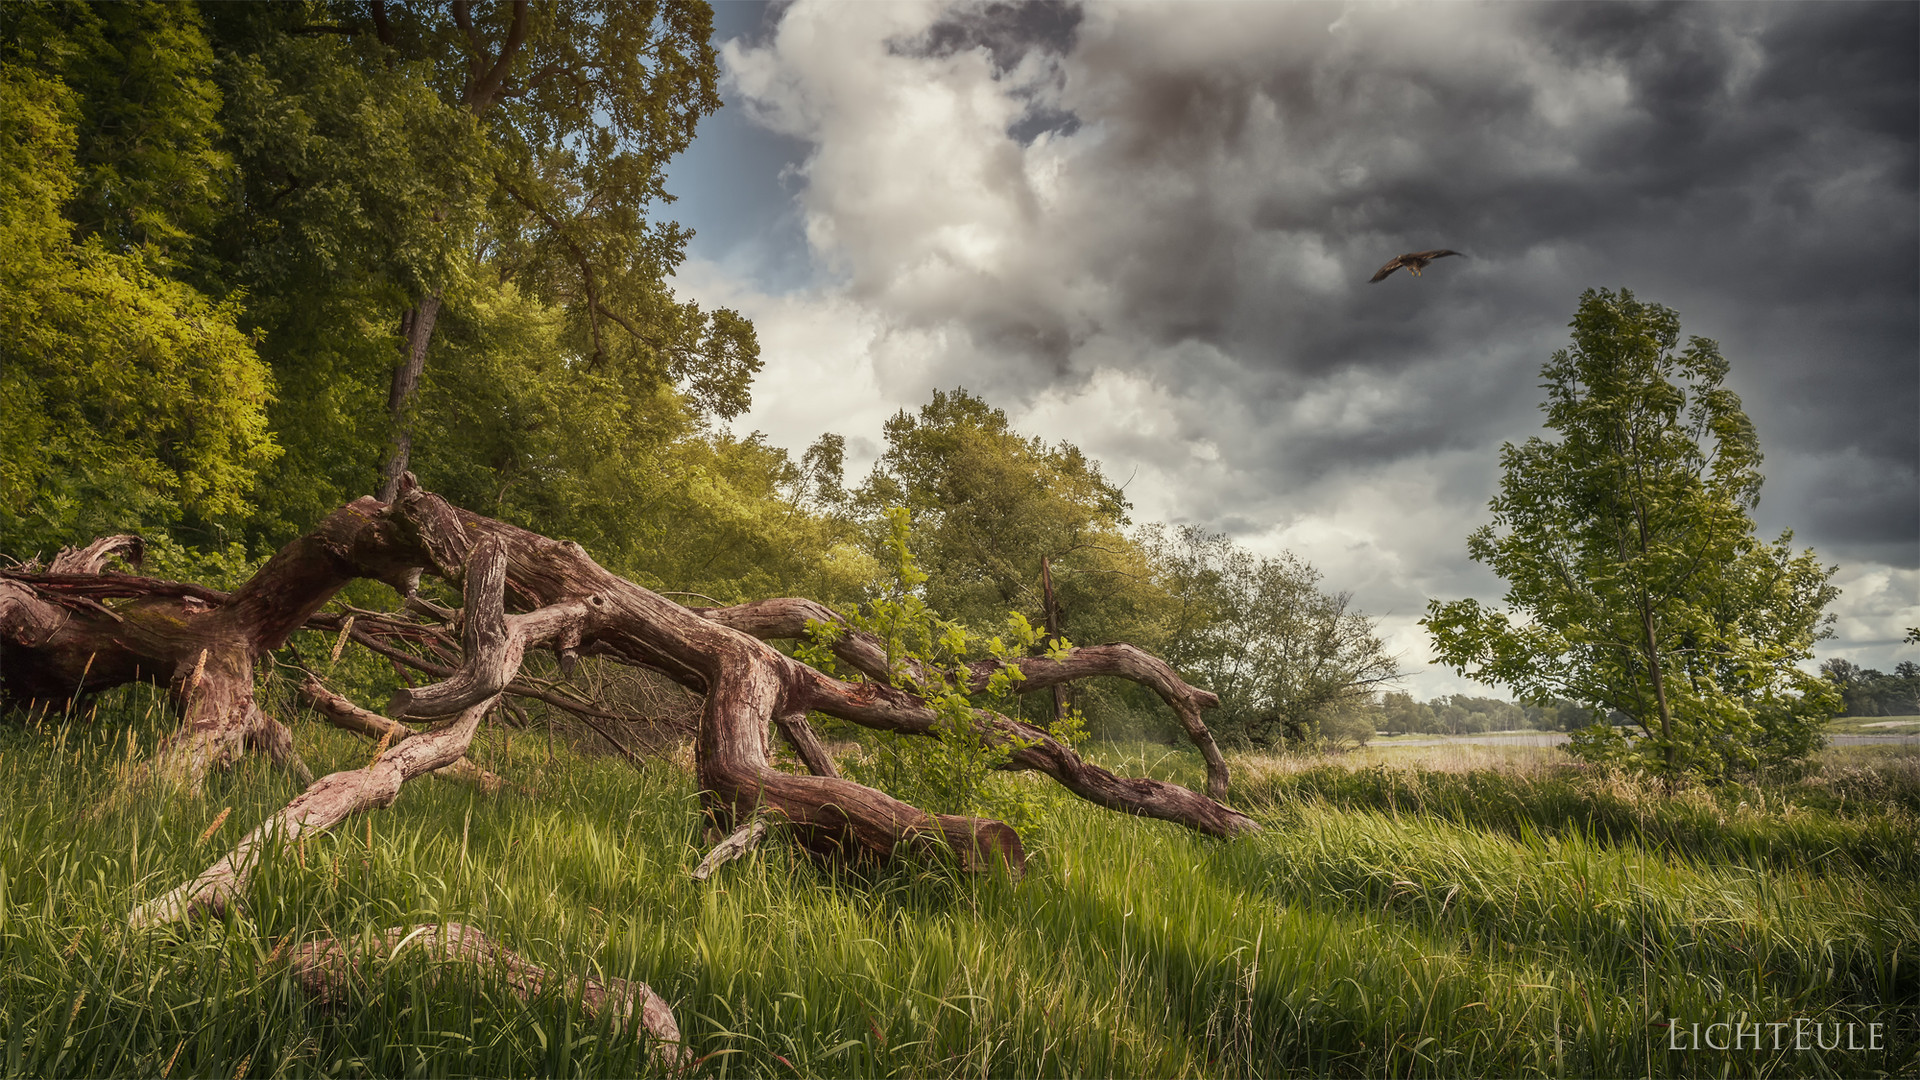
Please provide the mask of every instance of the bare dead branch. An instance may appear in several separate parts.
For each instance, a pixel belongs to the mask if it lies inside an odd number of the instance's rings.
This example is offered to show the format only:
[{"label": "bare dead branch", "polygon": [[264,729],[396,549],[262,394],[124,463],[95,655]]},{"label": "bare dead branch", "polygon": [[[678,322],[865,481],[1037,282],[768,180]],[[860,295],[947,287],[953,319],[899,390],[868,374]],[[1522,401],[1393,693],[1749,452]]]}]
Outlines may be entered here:
[{"label": "bare dead branch", "polygon": [[[404,724],[360,707],[326,687],[309,673],[300,688],[301,697],[323,718],[334,725],[378,742],[384,738],[390,747],[418,734]],[[477,784],[487,795],[497,793],[506,783],[501,777],[479,766],[465,756],[452,764],[432,771],[435,775]]]},{"label": "bare dead branch", "polygon": [[768,825],[764,820],[756,819],[741,827],[718,844],[691,873],[691,878],[696,882],[704,882],[724,864],[742,857],[752,851],[768,833]]}]

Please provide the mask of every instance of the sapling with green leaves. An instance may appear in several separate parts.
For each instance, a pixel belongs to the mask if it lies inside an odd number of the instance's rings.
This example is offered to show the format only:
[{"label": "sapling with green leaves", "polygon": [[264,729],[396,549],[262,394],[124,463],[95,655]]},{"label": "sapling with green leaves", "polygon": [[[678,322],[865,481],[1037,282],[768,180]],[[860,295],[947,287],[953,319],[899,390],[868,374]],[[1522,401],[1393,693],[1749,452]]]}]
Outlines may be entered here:
[{"label": "sapling with green leaves", "polygon": [[1790,531],[1770,543],[1757,539],[1752,518],[1762,480],[1758,438],[1736,395],[1723,384],[1730,366],[1713,341],[1691,336],[1681,348],[1678,313],[1621,291],[1588,290],[1573,321],[1573,348],[1558,351],[1544,367],[1547,425],[1557,437],[1503,445],[1501,489],[1490,504],[1495,519],[1469,536],[1469,553],[1508,582],[1507,611],[1488,608],[1471,599],[1430,603],[1426,619],[1439,660],[1460,673],[1540,702],[1558,695],[1627,718],[1627,731],[1602,721],[1575,733],[1571,750],[1586,759],[1624,764],[1667,776],[1713,779],[1803,760],[1820,744],[1820,727],[1839,705],[1832,685],[1800,667],[1831,620],[1822,613],[1838,592],[1812,550],[1794,551]]},{"label": "sapling with green leaves", "polygon": [[[931,740],[879,733],[873,758],[853,764],[854,775],[936,812],[996,816],[1021,827],[1033,818],[1031,803],[1011,787],[993,783],[994,774],[1007,767],[1016,751],[1033,743],[1027,740],[1002,738],[982,725],[978,710],[1010,714],[1026,675],[1014,661],[1020,657],[1041,654],[1057,661],[1069,657],[1074,645],[1064,637],[1048,638],[1020,612],[1009,613],[1000,633],[982,637],[955,620],[942,618],[926,601],[923,587],[928,579],[911,550],[912,518],[905,507],[891,507],[885,514],[886,589],[861,607],[845,613],[846,627],[869,634],[883,644],[891,684],[926,699],[937,714]],[[809,636],[796,655],[804,661],[833,671],[832,646],[844,629],[841,623],[809,622]],[[1070,709],[1048,726],[1048,734],[1072,748],[1085,740],[1085,721],[1077,709]],[[979,689],[970,657],[982,651],[996,663]]]}]

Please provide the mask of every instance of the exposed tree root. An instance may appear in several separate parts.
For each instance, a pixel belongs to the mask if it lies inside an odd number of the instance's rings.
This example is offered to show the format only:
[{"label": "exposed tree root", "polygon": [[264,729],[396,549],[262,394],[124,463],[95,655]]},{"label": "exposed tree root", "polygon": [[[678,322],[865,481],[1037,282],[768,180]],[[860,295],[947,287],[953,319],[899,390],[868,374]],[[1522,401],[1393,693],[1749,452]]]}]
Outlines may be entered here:
[{"label": "exposed tree root", "polygon": [[[423,950],[438,963],[475,965],[481,974],[496,973],[524,1001],[545,992],[554,979],[551,973],[496,942],[474,927],[454,923],[391,927],[368,942],[345,943],[335,938],[320,938],[304,943],[293,952],[291,968],[303,987],[322,1004],[343,1003],[354,991],[356,982],[364,985],[369,963],[394,960],[406,949]],[[623,1030],[636,1020],[667,1063],[676,1066],[686,1057],[672,1009],[646,983],[615,978],[581,980],[566,987],[566,994],[577,994],[586,1012],[596,1017],[610,1015]]]}]

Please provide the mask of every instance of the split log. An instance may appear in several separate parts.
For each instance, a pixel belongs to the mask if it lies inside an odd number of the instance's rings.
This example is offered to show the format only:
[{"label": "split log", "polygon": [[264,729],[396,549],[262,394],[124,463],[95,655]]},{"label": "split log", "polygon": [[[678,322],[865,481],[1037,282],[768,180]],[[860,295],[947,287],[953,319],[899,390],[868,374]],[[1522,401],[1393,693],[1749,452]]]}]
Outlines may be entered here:
[{"label": "split log", "polygon": [[754,820],[738,829],[719,843],[696,867],[690,875],[694,882],[704,882],[724,864],[744,856],[756,848],[770,829],[764,820]]},{"label": "split log", "polygon": [[[366,943],[346,943],[328,936],[303,943],[292,954],[291,969],[305,990],[323,1005],[343,1003],[359,982],[364,992],[367,966],[373,960],[393,961],[408,947],[425,952],[438,964],[466,963],[499,976],[522,1000],[530,1000],[550,987],[554,978],[545,968],[524,959],[475,928],[455,922],[390,928]],[[637,1018],[643,1031],[658,1044],[658,1051],[669,1066],[681,1063],[685,1056],[681,1035],[670,1007],[646,983],[616,978],[586,979],[569,984],[565,992],[577,996],[589,1016],[610,1016],[622,1031]]]},{"label": "split log", "polygon": [[47,569],[50,574],[96,575],[115,557],[123,558],[132,568],[139,569],[144,559],[145,540],[137,535],[121,534],[99,538],[80,548],[62,548]]}]

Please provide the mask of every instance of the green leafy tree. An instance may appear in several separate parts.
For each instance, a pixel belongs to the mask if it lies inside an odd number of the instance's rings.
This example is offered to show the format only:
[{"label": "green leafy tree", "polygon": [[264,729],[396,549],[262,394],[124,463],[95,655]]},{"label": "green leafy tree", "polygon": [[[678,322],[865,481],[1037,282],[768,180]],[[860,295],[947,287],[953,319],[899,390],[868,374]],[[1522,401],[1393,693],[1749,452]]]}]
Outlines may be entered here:
[{"label": "green leafy tree", "polygon": [[833,604],[857,601],[878,569],[855,522],[822,510],[810,472],[760,437],[701,430],[674,389],[615,366],[581,369],[570,363],[562,312],[507,285],[473,294],[443,319],[436,346],[444,360],[427,370],[415,418],[418,474],[423,483],[465,507],[584,544],[609,566],[653,588],[699,594],[721,604],[777,595],[807,595]]},{"label": "green leafy tree", "polygon": [[1409,693],[1389,692],[1383,695],[1380,718],[1376,722],[1376,726],[1386,734],[1432,733],[1438,730],[1436,714],[1429,704],[1416,701]]},{"label": "green leafy tree", "polygon": [[76,225],[75,239],[99,238],[107,251],[140,253],[150,265],[165,269],[189,268],[203,249],[205,236],[225,206],[233,171],[230,157],[218,148],[221,96],[213,77],[214,57],[194,5],[140,0],[94,4],[64,0],[53,3],[19,3],[0,6],[0,57],[63,83],[71,93],[68,113],[75,133],[71,172],[73,190],[62,211]]},{"label": "green leafy tree", "polygon": [[1907,716],[1920,714],[1920,666],[1911,661],[1900,661],[1891,675],[1855,664],[1845,659],[1835,658],[1821,663],[1822,674],[1840,690],[1844,704],[1842,715],[1851,717],[1872,716]]},{"label": "green leafy tree", "polygon": [[855,497],[865,516],[884,540],[887,507],[904,506],[912,516],[932,607],[971,626],[996,626],[1010,609],[1043,623],[1045,603],[1040,578],[1042,557],[1051,559],[1064,631],[1079,640],[1105,640],[1110,613],[1100,609],[1119,569],[1113,556],[1125,548],[1126,499],[1102,474],[1099,464],[1070,443],[1051,445],[1013,430],[1005,413],[965,390],[940,391],[914,415],[901,411],[885,424],[887,448]]},{"label": "green leafy tree", "polygon": [[1758,439],[1735,394],[1722,385],[1729,366],[1713,342],[1694,336],[1681,348],[1677,313],[1620,291],[1587,291],[1572,324],[1572,345],[1545,364],[1547,425],[1558,437],[1502,447],[1502,487],[1490,504],[1495,520],[1471,534],[1468,552],[1507,581],[1506,611],[1490,610],[1471,600],[1430,603],[1426,620],[1441,663],[1536,702],[1558,695],[1629,717],[1638,737],[1628,741],[1616,727],[1597,723],[1576,733],[1572,749],[1590,759],[1630,763],[1671,777],[1688,774],[1710,777],[1803,758],[1819,745],[1819,728],[1838,703],[1831,684],[1798,668],[1824,633],[1823,609],[1838,593],[1811,551],[1794,553],[1789,532],[1770,544],[1756,539],[1750,513],[1762,482]]},{"label": "green leafy tree", "polygon": [[[301,5],[229,5],[210,8],[210,28],[220,60],[222,144],[236,160],[235,205],[211,238],[220,286],[244,296],[246,320],[281,389],[270,416],[287,452],[264,479],[253,535],[262,547],[275,547],[348,499],[379,490],[381,461],[394,436],[390,406],[394,378],[410,359],[425,364],[429,325],[415,311],[425,296],[438,316],[441,296],[483,304],[495,300],[472,243],[487,218],[485,183],[489,151],[471,115],[442,101],[417,64],[388,66],[359,56],[354,42],[339,35],[297,33],[322,13]],[[418,372],[402,411],[411,420]]]},{"label": "green leafy tree", "polygon": [[[648,215],[669,198],[663,187],[666,163],[689,144],[698,120],[718,107],[710,9],[698,2],[575,4],[373,3],[234,5],[210,9],[225,83],[228,143],[244,176],[245,211],[226,249],[286,385],[283,430],[300,432],[275,490],[294,492],[278,531],[299,528],[315,509],[372,489],[389,490],[413,459],[432,368],[458,358],[438,345],[437,328],[460,312],[504,303],[499,290],[552,309],[560,360],[548,377],[607,374],[595,389],[637,393],[633,413],[657,412],[659,388],[679,396],[668,420],[730,417],[745,409],[759,351],[750,323],[731,311],[708,311],[674,298],[665,281],[683,257],[686,230]],[[685,428],[671,421],[662,434],[670,439]]]},{"label": "green leafy tree", "polygon": [[[1128,505],[1123,492],[1103,474],[1100,464],[1069,442],[1050,443],[1014,430],[1005,413],[965,390],[939,391],[916,413],[900,412],[886,423],[887,449],[846,504],[828,499],[817,503],[823,513],[839,513],[842,506],[868,529],[870,547],[884,566],[885,510],[903,505],[912,516],[920,560],[928,573],[927,598],[931,607],[972,628],[997,628],[1011,609],[1054,635],[1087,642],[1126,640],[1157,652],[1159,612],[1166,596],[1155,584],[1143,550],[1126,533]],[[1034,695],[1020,705],[1030,720],[1043,723],[1042,712],[1064,715],[1071,700],[1105,731],[1172,722],[1153,697],[1133,685],[1080,684],[1059,695]],[[807,470],[837,473],[841,445],[823,440],[802,461]]]},{"label": "green leafy tree", "polygon": [[1164,608],[1171,623],[1158,638],[1168,660],[1222,697],[1210,723],[1220,737],[1256,746],[1312,744],[1336,732],[1324,727],[1338,717],[1337,734],[1348,741],[1363,741],[1356,722],[1374,692],[1400,676],[1397,660],[1385,651],[1372,619],[1352,607],[1350,594],[1321,589],[1319,570],[1291,555],[1261,559],[1223,536],[1187,526],[1170,535],[1158,527],[1143,532],[1147,554],[1170,601]]},{"label": "green leafy tree", "polygon": [[131,248],[104,230],[80,237],[65,213],[80,189],[76,150],[82,99],[60,79],[8,61],[0,64],[0,545],[17,553],[44,550],[106,531],[183,525],[191,529],[238,522],[250,510],[248,496],[255,474],[276,452],[264,415],[271,379],[245,334],[236,327],[237,311],[168,276],[138,246]]}]

